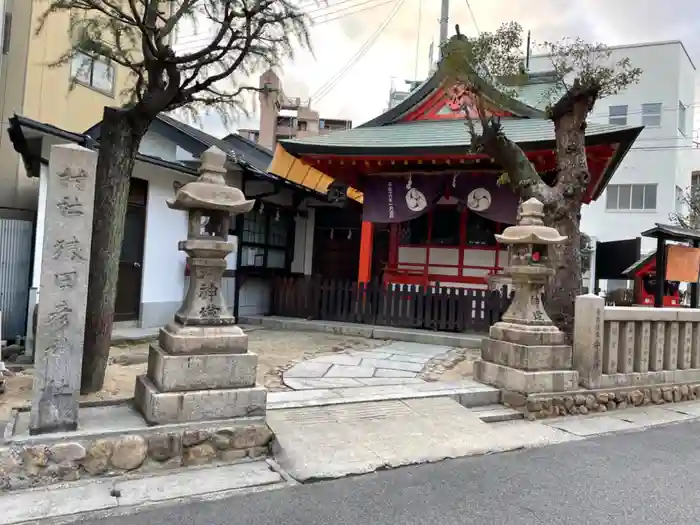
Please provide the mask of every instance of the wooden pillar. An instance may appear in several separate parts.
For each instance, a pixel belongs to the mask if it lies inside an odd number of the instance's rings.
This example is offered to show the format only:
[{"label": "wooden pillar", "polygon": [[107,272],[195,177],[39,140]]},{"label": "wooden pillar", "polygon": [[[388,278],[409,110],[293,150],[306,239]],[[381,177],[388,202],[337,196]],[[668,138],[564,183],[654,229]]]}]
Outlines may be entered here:
[{"label": "wooden pillar", "polygon": [[656,308],[663,307],[663,299],[665,291],[666,269],[667,263],[665,237],[659,234],[657,240],[656,263],[656,285],[654,297],[654,305]]},{"label": "wooden pillar", "polygon": [[363,221],[361,228],[358,280],[359,283],[368,283],[371,279],[373,243],[374,225],[368,221]]},{"label": "wooden pillar", "polygon": [[[689,290],[690,294],[690,308],[698,308],[698,283],[696,282],[690,284]],[[694,240],[691,245],[695,248],[700,248],[700,241]]]}]

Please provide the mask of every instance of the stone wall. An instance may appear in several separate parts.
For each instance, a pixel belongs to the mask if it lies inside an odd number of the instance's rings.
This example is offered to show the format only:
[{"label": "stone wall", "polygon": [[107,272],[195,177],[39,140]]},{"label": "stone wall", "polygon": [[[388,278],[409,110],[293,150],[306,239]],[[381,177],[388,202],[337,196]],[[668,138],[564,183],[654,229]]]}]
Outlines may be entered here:
[{"label": "stone wall", "polygon": [[584,391],[574,392],[553,396],[549,394],[538,394],[525,397],[517,394],[509,393],[504,396],[504,403],[519,409],[524,412],[530,420],[570,415],[585,415],[647,405],[656,405],[700,399],[700,384],[689,384],[687,385],[671,385],[634,388],[623,388],[595,391]]},{"label": "stone wall", "polygon": [[2,492],[94,477],[114,476],[127,473],[144,472],[207,464],[217,462],[228,463],[247,458],[257,458],[269,455],[269,448],[273,435],[266,423],[261,419],[252,419],[226,425],[213,423],[195,428],[179,425],[146,428],[116,436],[66,437],[54,440],[28,439],[15,442],[0,448],[0,488]]},{"label": "stone wall", "polygon": [[605,306],[603,298],[593,295],[585,295],[577,298],[576,304],[573,355],[573,364],[580,376],[580,383],[583,387],[593,389],[633,386],[648,386],[700,382],[700,309],[677,308],[621,307]]}]

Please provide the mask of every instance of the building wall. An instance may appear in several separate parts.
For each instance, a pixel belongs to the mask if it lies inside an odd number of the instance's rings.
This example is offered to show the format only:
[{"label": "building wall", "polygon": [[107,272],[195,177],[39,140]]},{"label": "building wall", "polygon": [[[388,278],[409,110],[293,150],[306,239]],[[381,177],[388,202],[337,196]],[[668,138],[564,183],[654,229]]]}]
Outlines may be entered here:
[{"label": "building wall", "polygon": [[[657,127],[646,127],[611,180],[609,184],[657,184],[656,209],[640,211],[618,210],[614,211],[606,209],[607,190],[596,202],[584,207],[582,218],[582,231],[603,241],[633,238],[656,223],[668,223],[670,215],[676,211],[676,187],[683,189],[690,185],[691,155],[695,78],[695,68],[681,44],[677,42],[655,44],[613,47],[611,58],[615,62],[625,57],[629,58],[633,66],[641,68],[643,72],[639,83],[630,86],[619,94],[602,99],[597,103],[590,121],[608,123],[610,106],[628,105],[627,125],[642,125],[642,103],[662,103],[661,125]],[[530,67],[535,71],[551,70],[551,63],[547,57],[534,56]],[[679,130],[679,101],[686,105],[685,136]],[[655,249],[655,241],[651,239],[642,239],[642,251]]]},{"label": "building wall", "polygon": [[[68,14],[51,14],[40,34],[36,35],[39,17],[49,4],[47,0],[4,0],[6,9],[12,14],[11,35],[8,55],[3,56],[0,72],[0,103],[3,124],[15,113],[71,131],[82,132],[100,120],[105,106],[120,106],[125,100],[121,93],[131,80],[126,71],[116,66],[113,93],[106,94],[80,84],[75,85],[71,90],[70,64],[54,67],[48,67],[70,48],[69,19]],[[28,179],[5,131],[0,139],[0,207],[36,209],[38,186],[37,180]]]}]

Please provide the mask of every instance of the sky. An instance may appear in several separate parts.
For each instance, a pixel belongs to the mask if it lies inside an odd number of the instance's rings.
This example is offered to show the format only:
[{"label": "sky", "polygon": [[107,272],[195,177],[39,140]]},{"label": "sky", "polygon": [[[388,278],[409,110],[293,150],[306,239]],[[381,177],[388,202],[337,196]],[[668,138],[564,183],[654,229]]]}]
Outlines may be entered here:
[{"label": "sky", "polygon": [[[673,40],[682,40],[695,64],[700,67],[700,2],[696,0],[675,0],[664,2],[657,0],[470,0],[473,18],[465,0],[450,0],[449,35],[454,34],[455,24],[459,24],[461,32],[469,35],[497,29],[503,22],[514,20],[531,32],[534,43],[555,40],[565,37],[579,37],[587,41],[614,45]],[[321,117],[350,119],[357,126],[386,110],[392,81],[397,88],[403,88],[402,81],[417,76],[420,81],[426,77],[429,67],[429,50],[431,42],[437,43],[439,34],[440,0],[403,0],[402,6],[366,53],[325,96],[312,98],[312,108],[321,112]],[[392,11],[396,0],[299,0],[316,23],[312,29],[312,52],[301,50],[277,71],[281,78],[285,95],[305,99],[317,93],[356,54]],[[251,100],[247,104],[249,115],[241,115],[224,124],[217,115],[202,115],[197,125],[212,135],[222,136],[239,128],[259,128],[255,104]],[[257,77],[247,81],[257,85]]]}]

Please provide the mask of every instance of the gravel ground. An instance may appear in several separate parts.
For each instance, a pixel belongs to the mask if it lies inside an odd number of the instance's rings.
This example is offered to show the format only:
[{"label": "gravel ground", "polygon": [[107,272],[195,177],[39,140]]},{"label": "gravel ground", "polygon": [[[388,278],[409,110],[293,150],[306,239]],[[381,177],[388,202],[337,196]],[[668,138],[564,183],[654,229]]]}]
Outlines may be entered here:
[{"label": "gravel ground", "polygon": [[[348,351],[369,349],[385,345],[386,341],[315,332],[284,331],[257,328],[247,331],[249,338],[249,350],[259,355],[258,383],[263,384],[271,391],[289,390],[281,382],[281,373],[296,363],[316,356]],[[103,391],[82,398],[86,400],[132,398],[136,376],[146,373],[149,342],[130,345],[121,345],[112,347]],[[6,379],[6,392],[0,396],[0,421],[9,419],[12,408],[28,405],[31,399],[33,374],[31,368]]]}]

